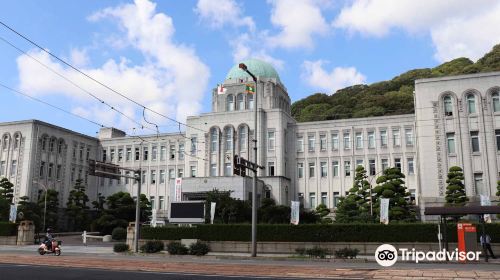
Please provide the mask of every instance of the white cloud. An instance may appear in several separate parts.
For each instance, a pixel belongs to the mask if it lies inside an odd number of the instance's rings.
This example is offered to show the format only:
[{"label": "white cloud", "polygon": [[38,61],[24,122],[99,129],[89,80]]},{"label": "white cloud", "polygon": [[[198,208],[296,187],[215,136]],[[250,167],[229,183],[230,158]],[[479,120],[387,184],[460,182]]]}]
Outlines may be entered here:
[{"label": "white cloud", "polygon": [[345,29],[351,33],[358,33],[369,36],[383,37],[389,34],[392,30],[401,30],[413,34],[430,34],[436,50],[435,56],[437,60],[444,61],[462,56],[466,56],[472,59],[476,59],[481,56],[500,40],[500,31],[497,27],[500,23],[498,15],[500,11],[500,2],[489,0],[478,0],[474,1],[464,0],[442,0],[438,1],[430,0],[415,1],[411,0],[354,0],[351,4],[343,8],[333,23],[335,27]]},{"label": "white cloud", "polygon": [[87,65],[89,61],[89,58],[87,54],[87,51],[84,49],[73,48],[70,52],[70,60],[73,65],[77,67],[82,67]]},{"label": "white cloud", "polygon": [[212,28],[220,28],[226,25],[232,25],[237,27],[242,26],[247,26],[251,30],[255,30],[255,24],[252,18],[248,16],[243,16],[243,12],[241,6],[233,0],[198,0],[195,10],[195,12],[199,15],[201,20],[208,23]]},{"label": "white cloud", "polygon": [[310,48],[314,46],[313,35],[325,35],[328,31],[328,26],[321,12],[321,2],[312,0],[268,0],[272,6],[271,17],[271,23],[281,29],[280,33],[268,38],[270,45],[274,47],[293,48],[303,47]]},{"label": "white cloud", "polygon": [[244,33],[235,39],[229,42],[233,49],[233,61],[236,63],[240,62],[245,59],[254,58],[260,59],[269,63],[273,65],[276,69],[281,70],[284,66],[284,61],[276,58],[270,55],[266,49],[262,47],[264,43],[263,39],[265,35],[253,33]]},{"label": "white cloud", "polygon": [[329,93],[335,93],[339,89],[352,85],[365,83],[366,79],[364,75],[357,71],[355,67],[336,67],[329,72],[322,67],[328,62],[321,60],[316,61],[305,61],[302,66],[303,70],[302,77],[311,87],[325,90]]},{"label": "white cloud", "polygon": [[[181,121],[185,121],[187,116],[199,113],[204,92],[208,85],[209,69],[199,58],[193,49],[173,42],[175,30],[172,19],[165,14],[156,12],[154,3],[144,0],[138,0],[133,4],[128,4],[100,10],[88,18],[93,21],[98,21],[105,18],[115,20],[126,35],[124,39],[129,46],[139,51],[145,57],[144,64],[135,65],[125,58],[121,58],[117,61],[111,58],[100,66],[95,68],[87,67],[81,70],[129,97]],[[98,114],[99,111],[110,111],[101,105],[95,107],[95,101],[83,92],[47,70],[23,54],[17,60],[19,70],[20,88],[32,94],[45,95],[51,95],[55,94],[68,96],[74,100],[76,108],[93,108],[91,116],[98,117],[103,121],[126,127],[137,126],[123,116],[109,113]],[[30,54],[74,82],[125,112],[138,120],[142,118],[142,110],[131,103],[51,59],[46,53],[34,51]],[[168,120],[155,116],[154,120],[161,124],[170,124]],[[82,57],[76,54],[76,60]],[[118,36],[111,33],[110,37]]]}]

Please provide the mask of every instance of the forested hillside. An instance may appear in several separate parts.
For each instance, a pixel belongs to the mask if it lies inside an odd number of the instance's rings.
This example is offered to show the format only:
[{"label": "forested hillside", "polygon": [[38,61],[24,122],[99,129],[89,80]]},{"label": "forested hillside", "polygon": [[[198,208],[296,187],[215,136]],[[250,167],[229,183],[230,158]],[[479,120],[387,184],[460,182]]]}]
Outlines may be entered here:
[{"label": "forested hillside", "polygon": [[317,93],[293,103],[292,108],[292,114],[298,122],[352,118],[414,113],[413,99],[414,83],[415,79],[484,72],[500,71],[500,44],[494,47],[490,52],[486,54],[475,63],[467,58],[458,58],[440,65],[434,68],[415,69],[404,73],[388,81],[377,82],[370,85],[356,85],[342,89],[331,95],[323,93]]}]

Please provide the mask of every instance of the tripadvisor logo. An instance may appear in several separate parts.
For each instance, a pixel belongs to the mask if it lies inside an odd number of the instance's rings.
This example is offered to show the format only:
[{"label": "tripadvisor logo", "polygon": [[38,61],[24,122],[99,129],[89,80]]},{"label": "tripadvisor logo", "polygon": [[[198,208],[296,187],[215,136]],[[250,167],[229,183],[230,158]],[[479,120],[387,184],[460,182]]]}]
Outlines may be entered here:
[{"label": "tripadvisor logo", "polygon": [[418,264],[421,261],[448,261],[446,260],[455,261],[479,261],[479,255],[483,252],[479,251],[467,251],[469,252],[455,250],[451,251],[447,251],[443,249],[439,251],[428,251],[426,252],[413,249],[401,248],[398,250],[395,247],[389,244],[381,244],[375,252],[375,259],[379,265],[386,267],[394,265],[398,259],[398,251],[401,260],[404,261],[413,261]]}]

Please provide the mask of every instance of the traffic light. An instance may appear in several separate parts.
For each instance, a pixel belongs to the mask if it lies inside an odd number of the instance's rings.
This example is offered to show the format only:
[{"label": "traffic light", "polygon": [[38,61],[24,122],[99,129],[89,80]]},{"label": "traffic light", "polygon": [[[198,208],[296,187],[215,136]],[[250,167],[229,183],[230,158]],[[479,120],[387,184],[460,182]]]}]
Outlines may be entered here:
[{"label": "traffic light", "polygon": [[91,159],[89,159],[88,162],[88,174],[94,176],[95,176],[96,166],[96,161]]},{"label": "traffic light", "polygon": [[238,155],[234,155],[233,168],[233,174],[236,175],[241,175],[240,163],[238,162],[240,162],[239,157]]}]

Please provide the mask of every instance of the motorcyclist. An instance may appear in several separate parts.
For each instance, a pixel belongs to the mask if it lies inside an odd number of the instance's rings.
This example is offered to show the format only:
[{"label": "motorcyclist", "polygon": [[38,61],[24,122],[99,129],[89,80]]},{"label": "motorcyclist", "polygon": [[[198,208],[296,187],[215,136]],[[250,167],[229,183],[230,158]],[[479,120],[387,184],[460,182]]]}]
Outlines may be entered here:
[{"label": "motorcyclist", "polygon": [[51,228],[47,228],[47,231],[45,237],[45,245],[46,245],[48,250],[51,251],[52,249],[52,240],[54,239],[52,234],[52,230]]}]

